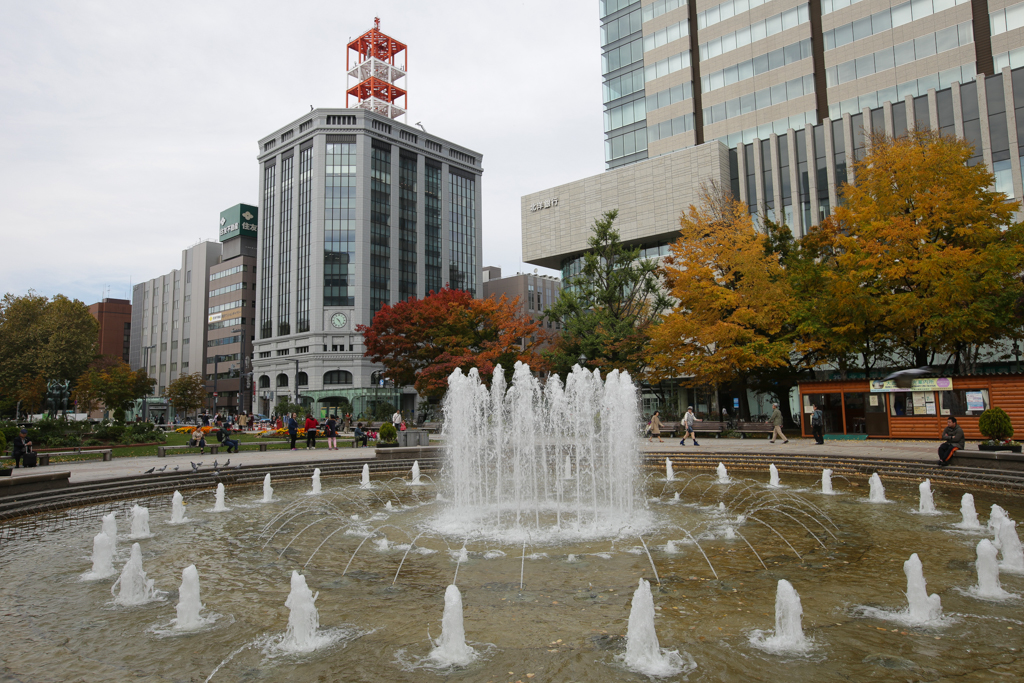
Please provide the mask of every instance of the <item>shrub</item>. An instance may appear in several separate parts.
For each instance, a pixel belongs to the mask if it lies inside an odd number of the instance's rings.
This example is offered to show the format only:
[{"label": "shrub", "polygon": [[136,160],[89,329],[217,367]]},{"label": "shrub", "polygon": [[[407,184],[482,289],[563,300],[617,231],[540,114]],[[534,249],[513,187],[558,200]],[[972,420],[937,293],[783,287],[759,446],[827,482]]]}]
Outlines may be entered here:
[{"label": "shrub", "polygon": [[984,411],[980,417],[979,422],[979,428],[982,434],[990,439],[999,440],[1009,439],[1014,433],[1010,418],[1006,412],[1000,408],[996,407],[992,407]]},{"label": "shrub", "polygon": [[388,422],[384,422],[380,428],[379,433],[380,440],[384,443],[396,443],[398,433],[394,425]]},{"label": "shrub", "polygon": [[5,453],[7,446],[8,441],[6,437],[2,431],[0,431],[0,454]]}]

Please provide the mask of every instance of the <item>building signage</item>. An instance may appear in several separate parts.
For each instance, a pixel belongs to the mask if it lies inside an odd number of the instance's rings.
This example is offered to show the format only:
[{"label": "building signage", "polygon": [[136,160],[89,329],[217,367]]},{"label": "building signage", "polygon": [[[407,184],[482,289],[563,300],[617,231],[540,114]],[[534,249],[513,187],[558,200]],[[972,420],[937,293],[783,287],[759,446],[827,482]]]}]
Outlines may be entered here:
[{"label": "building signage", "polygon": [[549,208],[556,207],[558,204],[559,199],[556,196],[556,198],[536,203],[530,206],[530,211],[533,212]]},{"label": "building signage", "polygon": [[258,233],[258,208],[248,205],[240,204],[221,212],[219,222],[219,241],[223,242],[229,239],[240,236],[255,238]]},{"label": "building signage", "polygon": [[212,314],[208,316],[208,323],[212,323],[221,321],[223,317],[223,313],[215,313],[217,314]]},{"label": "building signage", "polygon": [[895,380],[870,380],[870,392],[921,392],[944,391],[951,391],[953,387],[951,378],[920,378],[912,380],[912,385],[909,387],[898,387]]}]

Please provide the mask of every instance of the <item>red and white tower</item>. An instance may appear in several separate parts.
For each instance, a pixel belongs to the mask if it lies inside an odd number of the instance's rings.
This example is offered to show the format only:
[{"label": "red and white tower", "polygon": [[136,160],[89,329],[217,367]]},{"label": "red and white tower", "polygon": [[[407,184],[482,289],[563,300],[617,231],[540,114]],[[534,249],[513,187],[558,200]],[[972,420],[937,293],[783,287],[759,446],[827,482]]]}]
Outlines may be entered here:
[{"label": "red and white tower", "polygon": [[[407,107],[407,91],[395,85],[398,80],[406,77],[408,46],[380,32],[380,18],[375,18],[374,27],[358,38],[349,43],[346,55],[346,66],[349,75],[360,82],[346,92],[346,108],[350,97],[357,97],[357,107],[366,109],[393,119],[405,114]],[[401,65],[396,62],[400,55]],[[403,105],[397,104],[400,97]]]}]

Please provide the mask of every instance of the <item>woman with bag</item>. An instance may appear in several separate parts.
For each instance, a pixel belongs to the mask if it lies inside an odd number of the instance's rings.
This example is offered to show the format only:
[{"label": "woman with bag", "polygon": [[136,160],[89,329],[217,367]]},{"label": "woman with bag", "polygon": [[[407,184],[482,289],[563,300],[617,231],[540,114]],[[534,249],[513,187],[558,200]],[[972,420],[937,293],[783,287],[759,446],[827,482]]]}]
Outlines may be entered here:
[{"label": "woman with bag", "polygon": [[337,416],[332,414],[325,424],[324,435],[327,439],[328,445],[328,450],[338,450],[336,441],[337,433]]}]

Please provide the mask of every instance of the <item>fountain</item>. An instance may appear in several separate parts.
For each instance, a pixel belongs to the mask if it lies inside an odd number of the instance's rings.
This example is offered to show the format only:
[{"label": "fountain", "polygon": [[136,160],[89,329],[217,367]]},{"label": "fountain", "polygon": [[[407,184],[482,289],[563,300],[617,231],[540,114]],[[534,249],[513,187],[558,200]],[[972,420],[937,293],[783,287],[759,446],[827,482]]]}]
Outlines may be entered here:
[{"label": "fountain", "polygon": [[176,490],[172,497],[172,512],[170,524],[180,524],[189,521],[185,516],[185,512],[182,494]]},{"label": "fountain", "polygon": [[672,462],[670,458],[666,457],[665,459],[666,481],[674,481],[674,473],[673,466]]},{"label": "fountain", "polygon": [[116,571],[113,566],[114,546],[113,542],[107,534],[101,531],[95,535],[93,544],[92,561],[92,569],[81,576],[82,580],[90,581],[105,578],[114,575]]},{"label": "fountain", "polygon": [[312,475],[312,486],[311,495],[317,495],[321,494],[321,479],[320,481],[321,472],[319,468],[315,468]]},{"label": "fountain", "polygon": [[930,486],[930,480],[927,479],[919,485],[919,514],[924,514],[931,515],[938,514],[934,504],[932,492]]},{"label": "fountain", "polygon": [[999,549],[1002,555],[1002,560],[999,566],[1001,572],[1017,574],[1024,574],[1024,552],[1016,529],[1017,523],[1006,516],[1001,522],[996,534],[999,541]]},{"label": "fountain", "polygon": [[271,476],[269,472],[265,476],[263,484],[263,494],[262,503],[268,503],[272,502],[274,489],[271,485]]},{"label": "fountain", "polygon": [[962,522],[957,525],[960,528],[968,530],[980,530],[981,527],[975,507],[974,495],[968,493],[964,493],[961,500],[961,506]]},{"label": "fountain", "polygon": [[821,492],[826,495],[835,495],[833,490],[832,479],[833,470],[829,469],[822,469]]},{"label": "fountain", "polygon": [[780,488],[778,468],[774,464],[770,464],[769,470],[770,476],[769,486],[773,488]]},{"label": "fountain", "polygon": [[919,624],[937,621],[942,617],[941,597],[936,594],[927,595],[926,582],[923,575],[923,566],[918,556],[915,552],[904,564],[904,570],[907,580],[907,591],[908,607],[906,623]]},{"label": "fountain", "polygon": [[369,473],[369,465],[364,463],[361,476],[361,483],[360,488],[364,489],[368,489],[372,488]]},{"label": "fountain", "polygon": [[468,666],[476,657],[475,649],[465,643],[462,596],[458,588],[454,585],[449,585],[445,592],[441,636],[434,642],[435,648],[429,653],[429,658],[441,666]]},{"label": "fountain", "polygon": [[1004,600],[1012,595],[1001,588],[999,577],[999,566],[997,562],[997,551],[993,544],[987,539],[982,539],[978,544],[976,549],[977,555],[976,567],[979,584],[968,591],[974,596],[985,599]]},{"label": "fountain", "polygon": [[[1007,519],[1008,516],[1003,508],[997,504],[993,504],[991,507],[990,516],[987,525],[990,532],[997,535],[1003,520]],[[999,542],[997,537],[995,543],[997,550],[999,547]]]},{"label": "fountain", "polygon": [[572,465],[572,461],[570,455],[566,455],[564,463],[564,479],[569,480],[573,479]]},{"label": "fountain", "polygon": [[802,617],[802,607],[799,595],[790,582],[784,579],[779,579],[777,587],[775,609],[775,630],[773,635],[766,637],[759,631],[755,631],[750,640],[751,644],[770,652],[777,653],[801,653],[806,651],[811,647],[804,634],[801,623]]},{"label": "fountain", "polygon": [[639,578],[639,584],[633,595],[626,636],[626,650],[623,661],[629,669],[651,676],[671,676],[690,669],[678,651],[671,651],[661,648],[654,625],[655,609],[649,582]]},{"label": "fountain", "polygon": [[225,506],[225,488],[223,483],[218,483],[216,488],[215,501],[213,512],[224,512],[229,509]]},{"label": "fountain", "polygon": [[131,539],[140,539],[151,538],[153,534],[150,532],[149,523],[149,512],[147,507],[142,507],[138,505],[134,505],[132,510]]},{"label": "fountain", "polygon": [[421,481],[421,475],[418,460],[413,463],[411,470],[411,480],[410,484],[417,486],[424,485],[424,482]]},{"label": "fountain", "polygon": [[193,630],[208,624],[207,620],[200,616],[200,612],[203,608],[200,598],[199,576],[196,565],[192,564],[182,570],[182,579],[179,591],[179,601],[176,607],[177,616],[174,622],[174,628],[180,630]]},{"label": "fountain", "polygon": [[144,604],[158,598],[160,592],[154,589],[154,579],[147,579],[147,575],[143,568],[141,547],[138,542],[132,545],[130,558],[124,567],[119,578],[111,588],[111,594],[115,596],[114,603],[121,606],[135,606]]},{"label": "fountain", "polygon": [[888,502],[885,496],[885,490],[878,473],[873,473],[869,479],[869,487],[870,491],[869,496],[869,502],[874,503],[884,503]]},{"label": "fountain", "polygon": [[281,649],[290,652],[310,652],[327,643],[330,639],[318,633],[319,623],[319,615],[315,603],[319,593],[315,594],[308,588],[305,577],[293,570],[291,577],[291,584],[290,593],[284,605],[290,610],[287,630],[280,644]]},{"label": "fountain", "polygon": [[102,532],[106,534],[111,540],[112,553],[116,554],[117,546],[117,526],[115,513],[112,512],[102,517]]},{"label": "fountain", "polygon": [[728,475],[727,470],[724,464],[720,462],[716,469],[717,474],[717,478],[718,483],[725,484],[730,482]]}]

